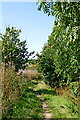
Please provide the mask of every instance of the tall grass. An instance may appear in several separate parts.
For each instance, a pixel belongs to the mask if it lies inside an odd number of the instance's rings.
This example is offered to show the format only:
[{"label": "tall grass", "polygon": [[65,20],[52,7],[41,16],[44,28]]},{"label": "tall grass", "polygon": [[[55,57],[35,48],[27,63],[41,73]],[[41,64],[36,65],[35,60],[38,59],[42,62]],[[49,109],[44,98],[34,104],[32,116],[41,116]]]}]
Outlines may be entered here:
[{"label": "tall grass", "polygon": [[58,84],[60,84],[58,88],[57,87],[55,84],[55,88],[56,94],[62,96],[67,97],[71,97],[75,99],[76,103],[80,104],[79,103],[78,99],[79,97],[78,93],[79,91],[78,92],[79,84],[77,80],[76,82],[72,82],[69,86],[67,85],[63,88],[62,84],[60,83]]},{"label": "tall grass", "polygon": [[74,112],[75,114],[79,112],[78,110],[79,108],[79,102],[80,104],[78,97],[79,99],[79,93],[78,95],[79,90],[78,92],[79,84],[77,80],[75,83],[71,83],[69,86],[65,86],[65,88],[63,88],[60,82],[60,86],[58,89],[56,85],[55,87],[56,95],[59,95],[66,98],[69,102],[70,103],[67,107],[72,111],[72,115]]},{"label": "tall grass", "polygon": [[14,112],[10,113],[12,112],[9,113],[9,111],[15,111],[10,109],[13,108],[13,109],[15,108],[11,106],[13,106],[17,103],[19,103],[19,100],[24,96],[22,96],[24,93],[26,89],[26,87],[29,81],[33,80],[31,79],[37,79],[35,80],[40,79],[43,77],[35,70],[30,69],[32,70],[20,70],[17,74],[15,71],[15,64],[14,66],[11,60],[10,61],[9,65],[6,69],[5,66],[5,59],[2,65],[2,81],[3,79],[2,84],[2,116],[3,118],[7,118],[8,116],[8,118],[12,117],[13,113]]},{"label": "tall grass", "polygon": [[22,94],[22,89],[21,84],[22,84],[21,80],[21,76],[18,76],[15,71],[15,66],[10,64],[9,65],[9,66],[6,70],[5,65],[5,61],[2,65],[2,116],[3,118],[7,116],[6,115],[10,108],[19,98]]}]

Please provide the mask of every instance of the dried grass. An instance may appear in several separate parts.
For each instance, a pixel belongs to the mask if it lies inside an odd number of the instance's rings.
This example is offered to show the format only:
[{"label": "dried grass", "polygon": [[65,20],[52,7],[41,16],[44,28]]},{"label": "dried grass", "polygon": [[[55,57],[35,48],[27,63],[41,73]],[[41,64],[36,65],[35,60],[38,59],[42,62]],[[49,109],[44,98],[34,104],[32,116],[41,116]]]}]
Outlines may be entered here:
[{"label": "dried grass", "polygon": [[3,63],[2,68],[2,90],[3,94],[2,99],[3,100],[2,103],[3,103],[2,106],[2,116],[6,116],[6,115],[8,111],[12,105],[13,104],[14,104],[16,100],[17,100],[21,97],[22,93],[22,89],[21,85],[22,83],[20,74],[19,76],[17,75],[16,74],[15,69],[13,65],[11,67],[11,63],[7,69],[5,69],[5,63]]},{"label": "dried grass", "polygon": [[38,70],[33,69],[35,70],[30,69],[32,70],[20,70],[18,73],[18,75],[21,74],[23,74],[21,75],[29,80],[34,79],[41,79],[42,78],[41,74],[36,71]]},{"label": "dried grass", "polygon": [[[79,99],[78,94],[75,98],[75,95],[72,95],[68,86],[65,86],[64,90],[62,87],[62,86],[61,84],[59,88],[57,88],[56,84],[55,86],[56,94],[67,98],[67,99],[72,98],[70,99],[74,98],[74,101],[78,104],[79,104],[79,100],[78,97]],[[77,83],[77,88],[79,85],[78,80],[76,83]]]}]

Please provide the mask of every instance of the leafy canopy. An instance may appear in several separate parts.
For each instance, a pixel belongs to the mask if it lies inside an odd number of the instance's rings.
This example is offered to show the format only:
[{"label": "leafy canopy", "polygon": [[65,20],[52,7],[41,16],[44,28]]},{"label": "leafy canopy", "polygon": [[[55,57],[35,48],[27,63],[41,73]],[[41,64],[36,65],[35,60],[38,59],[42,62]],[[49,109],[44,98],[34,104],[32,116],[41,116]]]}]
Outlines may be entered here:
[{"label": "leafy canopy", "polygon": [[[55,22],[51,36],[50,35],[47,44],[51,47],[53,52],[52,57],[53,61],[55,65],[55,69],[54,71],[58,76],[62,76],[63,80],[66,80],[67,78],[67,83],[71,83],[69,82],[79,80],[80,76],[80,71],[79,73],[80,67],[80,48],[79,50],[80,43],[79,38],[80,40],[80,33],[79,26],[80,26],[79,8],[80,2],[57,2],[59,1],[53,2],[48,2],[45,0],[45,2],[39,0],[38,5],[38,10],[43,10],[44,12],[45,13],[49,15],[55,16]],[[45,57],[47,60],[46,56]],[[49,72],[51,72],[50,70]]]},{"label": "leafy canopy", "polygon": [[7,67],[9,66],[9,62],[11,62],[12,65],[12,61],[15,66],[15,70],[18,71],[20,69],[25,69],[26,65],[28,61],[29,56],[31,56],[34,52],[29,53],[28,50],[26,40],[22,41],[20,41],[19,36],[21,32],[21,29],[17,30],[15,27],[9,28],[11,27],[7,27],[5,31],[5,34],[1,34],[2,44],[2,62],[6,61],[5,62],[5,66]]}]

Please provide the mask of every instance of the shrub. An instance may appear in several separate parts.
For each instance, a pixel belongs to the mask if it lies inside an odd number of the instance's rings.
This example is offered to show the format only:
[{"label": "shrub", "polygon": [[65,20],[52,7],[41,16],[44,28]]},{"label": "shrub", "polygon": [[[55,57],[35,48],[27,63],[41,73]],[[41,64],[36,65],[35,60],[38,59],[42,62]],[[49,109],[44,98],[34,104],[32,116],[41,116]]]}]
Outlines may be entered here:
[{"label": "shrub", "polygon": [[27,80],[38,79],[40,80],[42,77],[42,75],[41,74],[36,71],[38,70],[33,69],[35,70],[30,69],[32,70],[26,70],[22,71],[22,76],[25,78],[27,78]]}]

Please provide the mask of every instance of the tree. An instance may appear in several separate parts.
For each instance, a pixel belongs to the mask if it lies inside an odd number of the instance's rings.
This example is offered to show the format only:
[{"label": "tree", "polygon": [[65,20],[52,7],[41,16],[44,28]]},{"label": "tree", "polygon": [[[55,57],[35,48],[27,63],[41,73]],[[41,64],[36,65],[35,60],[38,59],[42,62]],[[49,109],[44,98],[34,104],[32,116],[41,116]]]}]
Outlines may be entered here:
[{"label": "tree", "polygon": [[54,86],[56,83],[58,86],[59,80],[60,79],[62,78],[59,76],[57,78],[57,74],[53,71],[55,71],[55,66],[53,57],[54,53],[52,47],[47,44],[45,44],[42,51],[41,55],[37,54],[38,58],[38,67],[37,67],[39,72],[43,74],[45,78],[47,84],[48,83],[50,84],[48,85]]},{"label": "tree", "polygon": [[21,29],[17,30],[16,29],[15,27],[9,28],[11,27],[7,27],[5,33],[6,34],[1,34],[2,44],[2,62],[6,61],[5,62],[5,66],[6,68],[10,65],[9,64],[10,61],[12,65],[12,61],[15,66],[15,71],[18,71],[20,69],[25,69],[26,65],[28,61],[29,56],[33,54],[34,52],[29,53],[28,50],[26,42],[26,40],[21,42],[19,38],[19,34],[21,33]]},{"label": "tree", "polygon": [[39,10],[43,9],[44,13],[47,13],[49,15],[55,15],[55,27],[54,25],[53,30],[51,36],[49,36],[48,45],[52,47],[52,49],[54,52],[54,54],[52,54],[55,66],[55,72],[58,76],[61,75],[63,79],[64,80],[68,79],[67,80],[68,85],[71,81],[78,81],[80,77],[80,71],[79,73],[80,67],[80,48],[79,50],[80,40],[79,42],[80,36],[79,37],[80,32],[79,27],[80,26],[79,19],[79,8],[80,2],[57,2],[59,1],[53,2],[48,2],[46,1],[44,2],[41,1],[37,3],[39,4],[38,9]]},{"label": "tree", "polygon": [[29,59],[29,64],[37,64],[37,59],[31,59],[33,58]]}]

